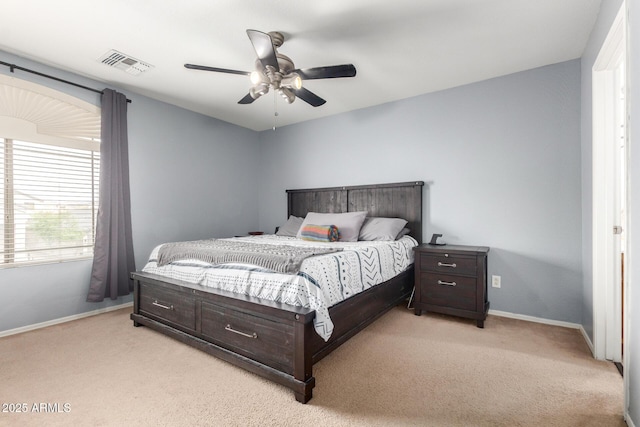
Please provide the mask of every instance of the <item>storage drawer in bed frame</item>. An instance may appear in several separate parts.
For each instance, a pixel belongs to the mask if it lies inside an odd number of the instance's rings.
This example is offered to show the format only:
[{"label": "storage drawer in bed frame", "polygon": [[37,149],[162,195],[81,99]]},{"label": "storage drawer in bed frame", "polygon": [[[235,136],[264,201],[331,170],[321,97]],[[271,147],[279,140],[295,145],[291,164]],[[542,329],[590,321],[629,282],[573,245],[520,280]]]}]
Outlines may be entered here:
[{"label": "storage drawer in bed frame", "polygon": [[295,330],[293,324],[283,325],[273,320],[256,316],[248,313],[219,305],[203,302],[201,306],[201,333],[208,340],[244,356],[253,359],[291,375],[293,374],[293,344]]},{"label": "storage drawer in bed frame", "polygon": [[140,298],[140,312],[158,320],[162,320],[181,328],[185,328],[191,331],[196,331],[196,309],[195,305],[196,301],[194,297],[188,294],[171,291],[163,288],[155,287],[143,283],[140,286],[139,294]]}]

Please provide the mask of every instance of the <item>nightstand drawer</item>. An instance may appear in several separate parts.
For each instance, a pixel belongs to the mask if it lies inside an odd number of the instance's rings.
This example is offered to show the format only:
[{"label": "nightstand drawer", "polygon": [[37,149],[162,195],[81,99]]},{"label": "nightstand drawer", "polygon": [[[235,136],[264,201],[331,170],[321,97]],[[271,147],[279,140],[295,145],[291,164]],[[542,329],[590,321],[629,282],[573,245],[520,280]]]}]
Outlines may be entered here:
[{"label": "nightstand drawer", "polygon": [[190,296],[166,290],[162,288],[147,285],[143,283],[140,287],[140,311],[147,313],[195,331],[195,299]]},{"label": "nightstand drawer", "polygon": [[420,296],[420,302],[426,304],[442,306],[465,310],[476,310],[477,292],[476,278],[472,277],[468,277],[428,273],[422,273],[420,276],[421,289]]},{"label": "nightstand drawer", "polygon": [[476,256],[470,256],[454,255],[440,254],[436,255],[430,254],[420,254],[420,267],[422,271],[426,270],[431,271],[442,272],[448,274],[457,274],[475,276],[476,274]]}]

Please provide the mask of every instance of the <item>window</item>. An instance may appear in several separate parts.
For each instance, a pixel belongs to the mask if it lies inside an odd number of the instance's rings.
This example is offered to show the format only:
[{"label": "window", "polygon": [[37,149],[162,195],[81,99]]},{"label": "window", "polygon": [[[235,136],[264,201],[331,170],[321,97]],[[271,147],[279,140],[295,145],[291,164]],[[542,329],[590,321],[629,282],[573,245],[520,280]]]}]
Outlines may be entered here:
[{"label": "window", "polygon": [[92,255],[95,232],[95,221],[98,204],[99,153],[89,150],[82,150],[36,143],[0,138],[0,169],[3,179],[0,197],[4,222],[2,237],[2,265],[10,265],[88,257]]},{"label": "window", "polygon": [[99,148],[100,115],[97,107],[72,97],[35,84],[0,75],[0,92],[6,102],[0,104],[0,211],[3,220],[0,229],[0,268],[92,257],[96,218],[98,207],[100,157]]}]

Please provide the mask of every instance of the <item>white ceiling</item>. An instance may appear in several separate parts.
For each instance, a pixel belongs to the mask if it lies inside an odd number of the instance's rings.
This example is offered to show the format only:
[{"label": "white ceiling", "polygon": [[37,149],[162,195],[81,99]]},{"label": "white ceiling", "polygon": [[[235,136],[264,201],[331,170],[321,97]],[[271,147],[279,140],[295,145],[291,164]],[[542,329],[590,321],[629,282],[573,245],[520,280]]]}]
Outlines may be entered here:
[{"label": "white ceiling", "polygon": [[[281,126],[375,105],[580,57],[599,11],[600,0],[324,0],[317,1],[283,0],[2,0],[0,19],[0,49],[136,93],[167,102],[254,130],[270,129],[274,123],[274,99],[278,113],[277,125]],[[248,106],[236,103],[249,92],[250,82],[243,76],[184,69],[183,64],[190,63],[246,71],[253,70],[255,55],[245,29],[283,32],[286,41],[279,51],[292,58],[297,69],[351,63],[357,68],[357,77],[306,81],[305,87],[328,101],[324,106],[314,108],[299,99],[289,106],[271,92]],[[112,48],[155,66],[137,77],[100,63],[98,59]]]}]

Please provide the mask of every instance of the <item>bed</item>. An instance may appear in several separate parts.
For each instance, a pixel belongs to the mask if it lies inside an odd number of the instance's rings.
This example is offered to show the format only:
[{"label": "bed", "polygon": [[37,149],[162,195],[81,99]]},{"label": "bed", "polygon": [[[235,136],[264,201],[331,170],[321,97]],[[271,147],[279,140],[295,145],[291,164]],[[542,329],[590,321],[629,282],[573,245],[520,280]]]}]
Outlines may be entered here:
[{"label": "bed", "polygon": [[[407,299],[413,287],[413,266],[409,265],[399,274],[326,308],[332,326],[329,335],[318,332],[317,318],[324,317],[324,310],[295,306],[275,300],[236,293],[158,274],[161,270],[152,268],[130,274],[134,283],[134,307],[131,316],[134,326],[146,326],[233,364],[290,388],[299,402],[306,403],[311,399],[314,386],[313,365],[397,304]],[[369,217],[406,218],[410,237],[405,238],[421,244],[422,237],[422,181],[415,182],[293,190],[287,190],[288,216],[304,217],[310,212],[342,213],[366,211]]]}]

